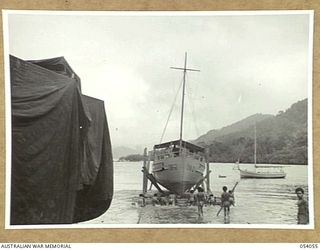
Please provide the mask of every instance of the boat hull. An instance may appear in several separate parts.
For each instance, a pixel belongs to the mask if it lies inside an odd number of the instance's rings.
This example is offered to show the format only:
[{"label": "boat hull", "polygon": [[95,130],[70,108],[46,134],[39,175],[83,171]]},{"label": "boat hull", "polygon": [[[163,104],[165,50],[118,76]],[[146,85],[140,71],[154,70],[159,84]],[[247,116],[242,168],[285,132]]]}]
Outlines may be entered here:
[{"label": "boat hull", "polygon": [[153,174],[158,183],[170,191],[177,194],[182,194],[196,184],[203,178],[203,174],[205,167],[200,161],[191,157],[187,157],[179,156],[180,157],[168,158],[163,160],[159,162],[155,162],[153,166]]},{"label": "boat hull", "polygon": [[240,173],[240,177],[243,178],[247,178],[264,179],[279,179],[284,178],[286,177],[286,173],[282,172],[256,172],[243,170],[239,169]]}]

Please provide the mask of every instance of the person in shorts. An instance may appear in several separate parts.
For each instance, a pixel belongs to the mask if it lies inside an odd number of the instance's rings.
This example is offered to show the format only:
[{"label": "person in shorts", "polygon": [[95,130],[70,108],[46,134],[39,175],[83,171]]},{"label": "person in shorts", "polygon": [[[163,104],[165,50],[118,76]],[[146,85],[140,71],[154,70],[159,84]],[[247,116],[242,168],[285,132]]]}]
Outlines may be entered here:
[{"label": "person in shorts", "polygon": [[188,198],[188,202],[189,206],[193,206],[195,203],[195,197],[194,190],[191,190]]},{"label": "person in shorts", "polygon": [[228,192],[230,196],[229,198],[230,204],[231,205],[235,206],[235,201],[234,194],[230,189]]},{"label": "person in shorts", "polygon": [[205,203],[206,199],[206,194],[205,196],[204,189],[202,187],[198,187],[197,189],[198,191],[196,195],[195,196],[196,203],[198,208],[198,213],[199,217],[203,217],[203,207]]},{"label": "person in shorts", "polygon": [[229,194],[227,186],[223,186],[223,191],[221,195],[221,206],[223,207],[224,211],[224,217],[225,217],[229,216],[230,210],[230,194]]}]

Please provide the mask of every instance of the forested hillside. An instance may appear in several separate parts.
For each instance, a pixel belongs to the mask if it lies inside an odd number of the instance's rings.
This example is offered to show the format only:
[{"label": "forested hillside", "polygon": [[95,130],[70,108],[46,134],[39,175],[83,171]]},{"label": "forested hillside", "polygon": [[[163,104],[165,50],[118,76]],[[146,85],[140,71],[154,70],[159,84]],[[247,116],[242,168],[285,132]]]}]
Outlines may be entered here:
[{"label": "forested hillside", "polygon": [[254,125],[256,122],[257,138],[257,163],[264,163],[303,164],[307,164],[308,159],[307,148],[308,137],[307,136],[307,98],[294,104],[285,111],[281,111],[276,115],[270,115],[256,114],[236,123],[218,130],[211,130],[206,134],[201,136],[193,142],[199,145],[210,148],[210,161],[215,162],[234,162],[239,158],[241,162],[249,163],[253,162],[254,148]]}]

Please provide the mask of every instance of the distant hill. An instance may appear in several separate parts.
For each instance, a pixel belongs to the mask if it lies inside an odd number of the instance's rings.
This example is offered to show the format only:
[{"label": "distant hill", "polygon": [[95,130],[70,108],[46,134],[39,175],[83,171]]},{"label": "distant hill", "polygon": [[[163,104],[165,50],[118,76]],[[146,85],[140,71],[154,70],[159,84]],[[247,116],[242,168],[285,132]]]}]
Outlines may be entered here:
[{"label": "distant hill", "polygon": [[253,162],[254,142],[254,124],[256,121],[257,135],[257,159],[258,163],[263,163],[302,164],[307,164],[308,159],[307,150],[307,98],[294,104],[285,111],[281,111],[276,115],[272,115],[256,114],[231,125],[218,130],[212,130],[197,139],[193,142],[201,146],[209,147],[210,151],[210,161],[215,162],[235,162],[239,157],[241,162]]},{"label": "distant hill", "polygon": [[144,160],[144,156],[140,154],[131,154],[133,155],[124,156],[119,158],[119,161],[132,161],[130,162],[134,161],[132,162],[142,161]]},{"label": "distant hill", "polygon": [[194,141],[194,143],[201,144],[206,144],[211,142],[218,138],[242,131],[254,125],[255,122],[258,122],[274,116],[267,114],[255,114],[233,124],[222,128],[218,130],[211,130],[204,135],[200,136],[199,138]]},{"label": "distant hill", "polygon": [[112,149],[113,153],[113,158],[115,159],[119,159],[121,157],[129,155],[141,153],[136,151],[138,150],[134,149],[128,147],[120,146],[121,147],[116,147]]}]

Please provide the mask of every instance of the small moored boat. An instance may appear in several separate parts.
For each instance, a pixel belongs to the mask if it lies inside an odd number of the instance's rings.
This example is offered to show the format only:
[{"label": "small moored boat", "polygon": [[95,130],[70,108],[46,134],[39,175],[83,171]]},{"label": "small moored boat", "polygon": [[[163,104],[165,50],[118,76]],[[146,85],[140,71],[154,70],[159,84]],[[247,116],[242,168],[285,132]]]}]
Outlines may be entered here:
[{"label": "small moored boat", "polygon": [[[238,171],[239,170],[241,179],[242,178],[246,178],[267,179],[274,179],[285,178],[287,174],[283,171],[282,166],[269,166],[257,165],[256,160],[256,153],[257,149],[256,144],[256,124],[254,127],[254,171],[252,170],[241,169],[239,165],[239,159],[236,163]],[[258,171],[257,169],[261,169],[263,171]],[[275,167],[275,170],[270,169]]]},{"label": "small moored boat", "polygon": [[267,179],[272,179],[285,178],[286,174],[282,169],[279,171],[270,172],[272,171],[261,172],[244,170],[239,169],[240,173],[240,177],[242,178],[246,178]]}]

